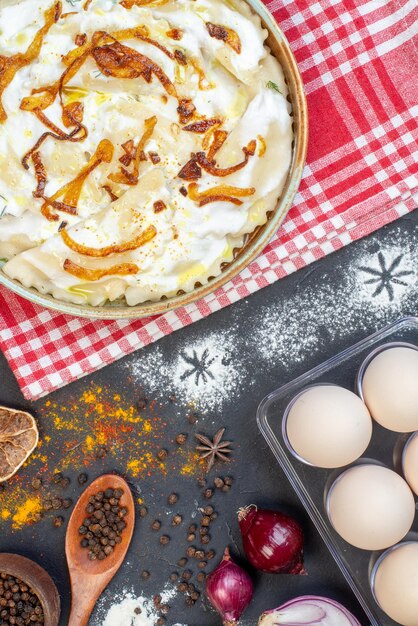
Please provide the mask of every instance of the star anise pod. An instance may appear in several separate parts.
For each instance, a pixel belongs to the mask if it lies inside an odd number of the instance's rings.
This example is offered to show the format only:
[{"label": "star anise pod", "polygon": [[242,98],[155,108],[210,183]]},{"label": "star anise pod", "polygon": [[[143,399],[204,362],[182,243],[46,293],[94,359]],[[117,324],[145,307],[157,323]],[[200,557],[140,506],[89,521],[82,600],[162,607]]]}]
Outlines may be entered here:
[{"label": "star anise pod", "polygon": [[224,462],[229,462],[230,460],[228,456],[233,451],[230,449],[231,441],[221,441],[225,431],[225,428],[221,428],[215,435],[212,441],[206,436],[199,434],[195,435],[196,439],[202,444],[195,447],[201,454],[201,458],[207,460],[207,466],[206,471],[209,473],[217,459]]}]

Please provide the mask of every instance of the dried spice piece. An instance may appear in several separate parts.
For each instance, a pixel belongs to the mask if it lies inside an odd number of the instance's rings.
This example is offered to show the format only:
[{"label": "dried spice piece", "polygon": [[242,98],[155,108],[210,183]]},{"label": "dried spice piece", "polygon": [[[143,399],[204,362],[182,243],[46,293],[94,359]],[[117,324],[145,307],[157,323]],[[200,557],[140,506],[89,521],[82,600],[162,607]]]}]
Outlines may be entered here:
[{"label": "dried spice piece", "polygon": [[0,406],[0,482],[7,480],[14,475],[28,458],[36,447],[39,439],[39,435],[35,419],[29,413]]},{"label": "dried spice piece", "polygon": [[178,435],[177,435],[175,440],[178,445],[183,445],[187,440],[187,434],[180,434]]},{"label": "dried spice piece", "polygon": [[[228,441],[222,441],[222,438],[225,432],[226,428],[220,428],[211,441],[207,436],[199,434],[194,435],[201,445],[196,446],[196,450],[200,452],[202,459],[207,459],[207,467],[206,471],[209,472],[212,468],[216,460],[219,460],[224,462],[228,462],[231,460],[227,457],[233,451],[229,448],[232,442]],[[210,498],[213,494],[213,490],[207,489],[205,492],[205,497]],[[209,492],[212,492],[209,496]]]},{"label": "dried spice piece", "polygon": [[3,572],[0,575],[0,624],[15,624],[21,626],[28,624],[41,625],[45,623],[42,605],[36,593],[24,582],[20,579]]}]

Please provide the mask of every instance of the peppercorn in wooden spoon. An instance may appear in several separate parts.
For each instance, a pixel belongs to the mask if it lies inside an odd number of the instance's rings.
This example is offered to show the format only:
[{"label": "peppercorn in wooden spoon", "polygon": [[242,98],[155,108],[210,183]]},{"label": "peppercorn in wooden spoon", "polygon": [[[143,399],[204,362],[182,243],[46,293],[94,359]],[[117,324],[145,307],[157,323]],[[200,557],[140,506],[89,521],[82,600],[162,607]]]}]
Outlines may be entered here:
[{"label": "peppercorn in wooden spoon", "polygon": [[134,501],[129,487],[125,480],[119,476],[107,474],[98,478],[84,491],[73,511],[68,525],[66,537],[66,553],[71,581],[72,605],[68,626],[86,626],[92,611],[99,597],[123,563],[132,538],[135,521]]}]

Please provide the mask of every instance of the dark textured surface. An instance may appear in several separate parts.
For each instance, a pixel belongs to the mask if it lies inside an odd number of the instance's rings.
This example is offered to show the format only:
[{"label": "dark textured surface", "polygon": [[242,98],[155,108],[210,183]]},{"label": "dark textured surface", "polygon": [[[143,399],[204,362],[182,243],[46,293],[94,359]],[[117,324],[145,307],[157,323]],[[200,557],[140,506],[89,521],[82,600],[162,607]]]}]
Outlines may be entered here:
[{"label": "dark textured surface", "polygon": [[[417,295],[416,239],[418,232],[418,216],[417,212],[367,238],[265,289],[251,297],[118,362],[51,395],[54,403],[67,405],[93,383],[110,388],[131,403],[143,395],[156,399],[159,414],[167,423],[164,436],[167,442],[181,432],[189,433],[189,448],[195,431],[211,435],[222,426],[227,426],[226,438],[233,441],[233,461],[229,466],[215,467],[210,477],[229,474],[236,480],[229,494],[216,493],[212,501],[219,515],[211,530],[211,546],[217,553],[208,570],[219,560],[223,549],[228,543],[237,558],[241,547],[235,513],[242,506],[251,503],[288,511],[301,521],[306,533],[306,568],[309,576],[279,576],[254,574],[256,595],[243,620],[244,626],[255,625],[261,612],[295,596],[305,594],[322,594],[340,600],[358,616],[362,624],[366,622],[346,583],[281,472],[257,428],[255,414],[258,403],[267,393],[389,322],[416,311]],[[187,548],[186,529],[197,506],[206,504],[195,478],[152,472],[150,477],[127,478],[143,497],[150,512],[146,519],[139,519],[127,561],[111,584],[100,604],[103,612],[111,605],[113,596],[127,589],[151,597],[162,590],[172,571],[183,571],[176,564]],[[61,593],[63,608],[61,625],[66,625],[70,596],[64,552],[65,527],[53,529],[50,517],[35,525],[13,532],[7,523],[0,521],[0,550],[20,553],[36,560],[51,573]],[[171,389],[170,373],[177,357],[193,358],[193,346],[197,346],[196,355],[202,362],[202,345],[212,336],[218,343],[217,350],[226,352],[221,364],[234,368],[228,379],[228,393],[220,393],[205,405],[205,385],[211,378],[199,376],[196,391],[199,402],[197,425],[190,425],[185,417],[190,411],[189,398],[179,394],[178,385]],[[30,404],[23,399],[4,359],[0,354],[0,404],[32,410],[39,420],[42,435],[50,426],[42,421],[46,399]],[[199,600],[193,608],[185,608],[183,595],[177,595],[170,603],[172,607],[166,624],[182,623],[191,626],[215,626],[221,620]],[[119,456],[109,456],[92,464],[87,470],[90,480],[107,470],[125,472],[128,449]],[[172,538],[168,546],[160,547],[159,534],[150,530],[150,522],[158,516],[164,521],[162,529]],[[81,491],[76,479],[78,470],[64,472],[73,480],[65,495],[75,498]],[[184,524],[173,529],[169,522],[173,513],[183,514]],[[167,507],[167,495],[175,490],[181,498],[175,507]],[[29,464],[24,476],[29,489],[32,471]],[[145,583],[139,575],[144,568],[152,573]],[[239,372],[239,385],[230,382],[234,371]],[[210,350],[206,358],[207,371],[213,366]],[[102,623],[97,612],[90,622],[95,626]],[[184,373],[191,370],[186,359]],[[176,397],[174,401],[168,397],[174,390]],[[161,368],[161,388],[157,389]],[[59,442],[60,432],[53,431]]]}]

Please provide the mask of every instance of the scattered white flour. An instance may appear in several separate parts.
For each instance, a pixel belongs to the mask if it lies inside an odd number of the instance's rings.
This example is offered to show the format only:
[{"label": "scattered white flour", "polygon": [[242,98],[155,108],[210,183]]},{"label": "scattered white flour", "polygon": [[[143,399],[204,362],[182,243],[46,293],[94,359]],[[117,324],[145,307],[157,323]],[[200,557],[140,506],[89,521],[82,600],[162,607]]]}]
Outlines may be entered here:
[{"label": "scattered white flour", "polygon": [[230,401],[240,390],[246,374],[245,368],[238,361],[239,354],[234,343],[234,329],[229,327],[228,332],[213,332],[194,341],[186,342],[180,352],[174,355],[164,357],[162,352],[158,347],[152,350],[149,355],[138,353],[138,357],[133,363],[129,362],[128,366],[131,374],[140,385],[145,387],[155,394],[162,393],[166,396],[173,394],[185,404],[209,410],[220,409],[226,400]]},{"label": "scattered white flour", "polygon": [[181,352],[169,355],[158,346],[154,346],[149,352],[139,351],[124,363],[136,383],[154,397],[166,398],[171,394],[175,395],[179,403],[208,411],[222,411],[224,406],[231,406],[244,387],[248,390],[254,382],[252,366],[262,367],[264,362],[266,371],[286,370],[303,363],[309,356],[322,352],[325,343],[328,351],[332,345],[363,330],[365,335],[406,314],[414,314],[418,295],[418,251],[417,231],[406,234],[404,228],[398,227],[381,238],[379,245],[370,238],[356,243],[355,254],[346,250],[342,262],[327,266],[326,272],[320,263],[311,267],[312,277],[306,283],[306,274],[295,274],[295,292],[281,296],[278,289],[276,301],[247,312],[243,306],[233,309],[227,325],[224,321],[216,330],[199,336],[199,324],[182,346]]},{"label": "scattered white flour", "polygon": [[[160,615],[156,610],[152,598],[147,598],[143,596],[135,596],[134,591],[123,590],[121,594],[112,597],[113,602],[110,608],[106,610],[103,605],[107,604],[107,599],[105,596],[98,604],[97,612],[99,617],[95,620],[93,626],[155,626]],[[176,594],[175,588],[166,586],[161,593],[161,602],[164,604],[168,603]],[[187,626],[176,623],[172,626]]]},{"label": "scattered white flour", "polygon": [[281,365],[285,368],[303,362],[306,357],[322,350],[325,342],[330,344],[363,328],[369,332],[371,326],[377,329],[405,314],[409,299],[412,303],[416,298],[418,281],[418,258],[414,242],[403,241],[384,247],[378,252],[363,252],[360,245],[359,255],[350,262],[334,269],[340,272],[336,280],[330,280],[325,276],[319,276],[317,283],[312,278],[309,287],[301,286],[292,297],[283,299],[273,306],[263,308],[261,315],[263,322],[256,327],[254,347],[264,359],[272,365]]}]

